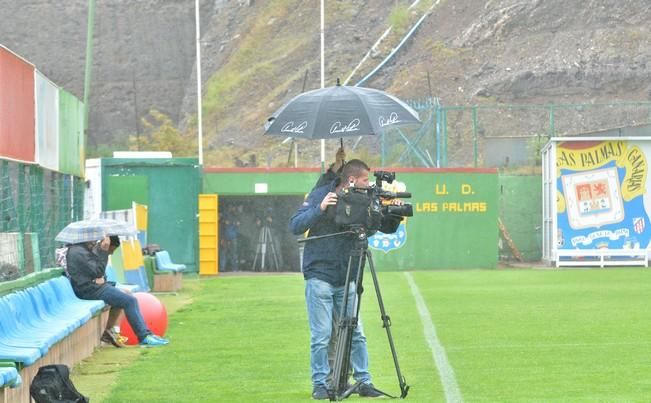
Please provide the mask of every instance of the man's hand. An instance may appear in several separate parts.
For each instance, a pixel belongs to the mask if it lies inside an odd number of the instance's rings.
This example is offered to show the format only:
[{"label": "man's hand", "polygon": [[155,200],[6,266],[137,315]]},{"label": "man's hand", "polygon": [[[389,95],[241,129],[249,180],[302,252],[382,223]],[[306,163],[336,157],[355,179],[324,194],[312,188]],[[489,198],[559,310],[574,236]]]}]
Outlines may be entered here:
[{"label": "man's hand", "polygon": [[99,277],[94,280],[95,284],[100,285],[104,284],[105,282],[105,281],[104,277]]},{"label": "man's hand", "polygon": [[109,250],[110,244],[110,238],[107,236],[105,236],[100,243],[100,249],[106,252]]},{"label": "man's hand", "polygon": [[320,205],[321,212],[326,210],[328,206],[332,205],[336,205],[337,201],[337,197],[336,193],[330,192],[324,197]]},{"label": "man's hand", "polygon": [[339,170],[344,164],[346,155],[343,147],[341,147],[337,150],[336,155],[336,159],[333,167],[335,172]]}]

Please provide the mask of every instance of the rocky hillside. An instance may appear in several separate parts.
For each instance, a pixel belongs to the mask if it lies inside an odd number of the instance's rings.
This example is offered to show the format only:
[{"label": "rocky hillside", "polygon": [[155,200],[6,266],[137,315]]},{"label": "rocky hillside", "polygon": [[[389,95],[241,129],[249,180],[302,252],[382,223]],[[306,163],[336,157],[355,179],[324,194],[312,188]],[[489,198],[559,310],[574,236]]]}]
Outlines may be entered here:
[{"label": "rocky hillside", "polygon": [[[92,64],[92,79],[90,91],[89,144],[91,148],[101,143],[124,150],[126,136],[143,131],[138,120],[152,108],[157,108],[178,122],[181,118],[181,103],[190,84],[190,75],[195,61],[194,42],[194,2],[181,2],[174,0],[112,0],[108,1],[96,1],[95,10]],[[54,2],[47,0],[32,0],[22,1],[0,0],[0,43],[27,59],[54,82],[83,100],[88,11],[86,0],[68,0],[64,2]],[[206,16],[213,12],[207,6]]]},{"label": "rocky hillside", "polygon": [[[384,68],[363,85],[389,91],[404,99],[438,96],[444,105],[463,105],[509,103],[604,103],[651,100],[651,33],[647,24],[651,17],[651,3],[645,0],[589,0],[578,2],[555,0],[447,0],[326,0],[325,59],[326,85],[333,85],[337,76],[345,80],[390,25],[394,28],[374,50],[351,79],[351,84],[373,69],[396,45],[420,16],[430,12],[414,35]],[[319,87],[319,9],[317,1],[285,0],[201,0],[205,165],[233,165],[233,156],[244,157],[270,147],[287,156],[286,146],[279,146],[279,139],[262,137],[262,123],[277,107],[301,91]],[[171,0],[116,1],[96,3],[89,144],[123,148],[126,136],[144,131],[138,120],[153,107],[170,116],[183,131],[192,131],[196,108],[194,33],[194,3]],[[34,63],[46,75],[81,98],[82,94],[86,29],[86,4],[80,0],[72,0],[56,5],[46,0],[13,1],[0,0],[2,19],[0,42]],[[603,113],[597,117],[584,116],[578,128],[612,127],[619,124]],[[276,165],[282,159],[265,151]]]}]

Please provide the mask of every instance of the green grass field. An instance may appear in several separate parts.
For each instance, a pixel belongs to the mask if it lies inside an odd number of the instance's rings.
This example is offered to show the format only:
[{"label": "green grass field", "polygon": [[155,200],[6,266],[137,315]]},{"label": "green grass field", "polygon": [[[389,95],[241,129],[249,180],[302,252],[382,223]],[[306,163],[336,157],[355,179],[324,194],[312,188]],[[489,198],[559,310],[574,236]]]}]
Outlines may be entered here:
[{"label": "green grass field", "polygon": [[[651,309],[651,284],[648,269],[545,270],[437,271],[401,273],[378,273],[402,372],[411,388],[407,400],[415,402],[461,401],[508,402],[598,402],[648,401],[651,394]],[[224,276],[207,279],[187,279],[181,295],[161,297],[170,311],[169,346],[153,349],[130,348],[126,349],[102,348],[90,359],[75,367],[73,379],[79,390],[96,402],[279,402],[310,401],[309,341],[302,276],[298,275]],[[369,275],[361,309],[369,346],[370,364],[374,385],[391,394],[399,393],[394,366]],[[349,401],[369,400],[352,396]]]}]

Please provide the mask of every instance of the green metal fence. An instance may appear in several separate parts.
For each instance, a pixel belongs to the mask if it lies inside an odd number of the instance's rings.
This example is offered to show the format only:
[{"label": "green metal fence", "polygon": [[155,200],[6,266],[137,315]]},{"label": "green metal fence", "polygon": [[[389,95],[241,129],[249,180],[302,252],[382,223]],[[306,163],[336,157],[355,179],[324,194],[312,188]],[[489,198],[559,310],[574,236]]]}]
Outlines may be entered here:
[{"label": "green metal fence", "polygon": [[523,262],[537,262],[541,260],[542,256],[542,179],[540,175],[516,175],[500,174],[498,182],[499,214],[502,224],[502,230],[500,230],[499,253],[500,261],[514,262],[519,260]]},{"label": "green metal fence", "polygon": [[[421,127],[392,129],[378,136],[366,136],[354,140],[353,153],[366,157],[374,166],[427,167],[465,167],[498,168],[540,165],[540,149],[550,137],[585,134],[615,128],[651,124],[651,102],[633,102],[594,104],[504,104],[461,106],[444,106],[435,97],[407,102],[419,112],[422,122]],[[333,142],[330,146],[333,155],[337,145]]]},{"label": "green metal fence", "polygon": [[84,183],[82,178],[50,171],[35,165],[30,165],[4,160],[0,160],[0,179],[1,183],[0,202],[1,219],[0,224],[0,282],[10,280],[47,267],[54,267],[54,250],[57,245],[54,239],[57,233],[71,221],[81,220],[83,213]]},{"label": "green metal fence", "polygon": [[586,134],[614,128],[643,125],[651,123],[651,102],[626,102],[621,103],[587,104],[561,104],[489,105],[462,107],[452,107],[438,106],[436,112],[438,124],[436,134],[439,143],[441,167],[471,166],[476,167],[503,167],[540,165],[540,147],[551,137]]}]

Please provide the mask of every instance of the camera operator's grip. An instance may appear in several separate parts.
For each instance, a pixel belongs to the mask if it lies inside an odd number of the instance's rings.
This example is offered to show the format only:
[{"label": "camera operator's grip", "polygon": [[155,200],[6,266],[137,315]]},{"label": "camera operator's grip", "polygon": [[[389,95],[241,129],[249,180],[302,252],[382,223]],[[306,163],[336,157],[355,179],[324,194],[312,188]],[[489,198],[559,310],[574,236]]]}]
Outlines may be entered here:
[{"label": "camera operator's grip", "polygon": [[320,203],[320,207],[321,211],[326,211],[329,206],[333,206],[337,204],[337,194],[333,192],[329,192]]}]

